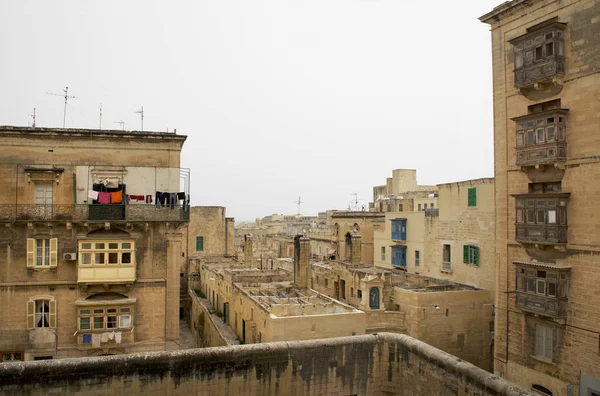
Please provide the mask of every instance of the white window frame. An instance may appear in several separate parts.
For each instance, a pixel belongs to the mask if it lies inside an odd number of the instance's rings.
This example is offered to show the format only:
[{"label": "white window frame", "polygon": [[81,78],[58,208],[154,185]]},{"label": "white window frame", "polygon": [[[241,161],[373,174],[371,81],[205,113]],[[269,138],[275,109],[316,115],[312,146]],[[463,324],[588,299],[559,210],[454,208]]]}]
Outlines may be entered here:
[{"label": "white window frame", "polygon": [[553,343],[554,329],[553,327],[541,324],[536,324],[535,330],[534,353],[536,357],[543,359],[543,360],[552,361],[553,355]]},{"label": "white window frame", "polygon": [[[135,242],[132,240],[79,240],[79,249],[78,262],[79,266],[84,267],[104,266],[111,267],[125,266],[128,267],[135,265]],[[129,262],[123,262],[126,254],[129,254]],[[117,260],[112,260],[114,258]]]},{"label": "white window frame", "polygon": [[[114,306],[92,306],[78,307],[78,318],[77,322],[78,330],[84,332],[99,332],[125,330],[130,330],[133,326],[133,307],[129,305],[116,305]],[[114,318],[115,327],[108,327],[109,321],[109,317]],[[124,326],[123,324],[125,320],[128,320],[128,325]],[[83,322],[87,322],[88,326],[82,326]],[[102,319],[98,321],[94,319]],[[100,326],[96,324],[101,324]]]}]

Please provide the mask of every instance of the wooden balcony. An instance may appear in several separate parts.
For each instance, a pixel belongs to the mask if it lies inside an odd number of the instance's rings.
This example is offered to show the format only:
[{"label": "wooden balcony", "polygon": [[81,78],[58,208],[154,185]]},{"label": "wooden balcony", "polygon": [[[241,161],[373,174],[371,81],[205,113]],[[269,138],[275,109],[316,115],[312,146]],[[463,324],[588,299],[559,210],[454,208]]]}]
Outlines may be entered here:
[{"label": "wooden balcony", "polygon": [[78,265],[78,273],[77,282],[81,284],[115,284],[120,283],[125,284],[129,284],[134,282],[136,278],[136,270],[135,265],[115,265],[108,264],[104,265]]},{"label": "wooden balcony", "polygon": [[548,244],[567,244],[567,233],[568,225],[537,224],[516,224],[516,239],[518,242]]},{"label": "wooden balcony", "polygon": [[517,147],[516,152],[517,154],[516,165],[521,166],[531,166],[547,164],[552,164],[565,161],[566,159],[567,146],[566,142],[551,142],[553,143],[539,144],[522,147]]},{"label": "wooden balcony", "polygon": [[562,299],[518,291],[517,290],[515,302],[517,307],[525,311],[546,315],[558,318],[565,317],[567,316],[567,310],[568,300],[565,298]]}]

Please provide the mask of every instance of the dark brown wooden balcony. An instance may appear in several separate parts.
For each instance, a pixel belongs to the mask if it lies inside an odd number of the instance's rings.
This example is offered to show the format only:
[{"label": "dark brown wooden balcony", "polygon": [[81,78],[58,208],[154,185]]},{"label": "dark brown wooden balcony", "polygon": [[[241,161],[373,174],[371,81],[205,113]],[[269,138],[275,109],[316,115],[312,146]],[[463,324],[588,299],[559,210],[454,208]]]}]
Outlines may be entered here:
[{"label": "dark brown wooden balcony", "polygon": [[516,240],[520,242],[547,244],[567,244],[567,225],[553,225],[517,224],[516,229]]},{"label": "dark brown wooden balcony", "polygon": [[566,244],[568,227],[567,218],[568,210],[569,192],[545,192],[537,193],[515,194],[516,208],[516,231],[515,238],[518,242],[538,244]]},{"label": "dark brown wooden balcony", "polygon": [[517,307],[523,310],[530,312],[556,317],[558,318],[567,316],[567,312],[568,300],[565,298],[559,298],[533,294],[520,291],[516,291],[516,298],[515,302]]},{"label": "dark brown wooden balcony", "polygon": [[553,142],[533,146],[521,147],[517,147],[517,154],[516,165],[521,166],[533,166],[543,164],[551,164],[564,161],[566,160],[566,142]]},{"label": "dark brown wooden balcony", "polygon": [[80,222],[108,221],[137,222],[189,222],[189,206],[177,206],[169,207],[153,205],[118,205],[113,204],[107,205],[70,204],[64,205],[0,205],[0,223],[16,222],[55,221]]}]

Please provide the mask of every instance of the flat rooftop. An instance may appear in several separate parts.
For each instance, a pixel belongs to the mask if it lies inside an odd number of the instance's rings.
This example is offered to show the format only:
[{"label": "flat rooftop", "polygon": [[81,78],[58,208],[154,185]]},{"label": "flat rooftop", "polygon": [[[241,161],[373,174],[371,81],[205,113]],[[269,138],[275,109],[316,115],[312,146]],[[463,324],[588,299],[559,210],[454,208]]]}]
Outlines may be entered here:
[{"label": "flat rooftop", "polygon": [[286,282],[252,283],[236,283],[235,285],[245,292],[248,296],[274,316],[284,317],[289,316],[316,315],[349,313],[358,311],[352,307],[341,303],[326,296],[320,294],[310,289],[303,289],[296,287],[294,282]]}]

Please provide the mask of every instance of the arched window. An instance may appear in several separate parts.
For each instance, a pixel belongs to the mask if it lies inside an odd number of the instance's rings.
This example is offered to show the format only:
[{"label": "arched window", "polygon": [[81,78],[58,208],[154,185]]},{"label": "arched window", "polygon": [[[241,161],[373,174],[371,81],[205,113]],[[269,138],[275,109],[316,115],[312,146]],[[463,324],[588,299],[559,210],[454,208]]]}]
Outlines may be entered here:
[{"label": "arched window", "polygon": [[379,288],[375,287],[371,287],[373,288],[370,288],[369,297],[369,307],[372,309],[379,309],[380,304],[379,303]]},{"label": "arched window", "polygon": [[533,384],[532,387],[532,389],[544,395],[552,396],[553,394],[553,392],[541,385],[537,384]]}]

